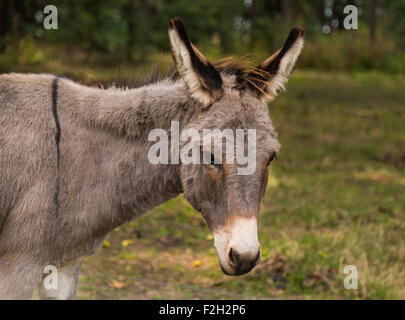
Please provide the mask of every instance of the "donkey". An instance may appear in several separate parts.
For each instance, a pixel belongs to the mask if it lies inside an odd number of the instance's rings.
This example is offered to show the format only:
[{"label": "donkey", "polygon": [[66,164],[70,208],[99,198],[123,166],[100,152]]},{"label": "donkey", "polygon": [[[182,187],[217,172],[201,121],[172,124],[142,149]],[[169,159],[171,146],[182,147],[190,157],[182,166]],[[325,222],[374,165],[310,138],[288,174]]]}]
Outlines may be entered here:
[{"label": "donkey", "polygon": [[[168,31],[177,75],[138,88],[121,90],[116,88],[104,89],[84,86],[63,78],[44,74],[4,74],[0,79],[0,299],[29,299],[38,285],[40,299],[74,299],[82,258],[97,252],[108,232],[164,202],[182,193],[189,203],[203,215],[212,234],[220,265],[225,274],[233,276],[247,273],[258,263],[260,256],[257,228],[261,200],[266,190],[269,166],[280,146],[268,114],[267,102],[273,99],[286,82],[303,47],[303,29],[293,28],[282,48],[254,69],[234,60],[221,60],[211,64],[190,41],[181,18],[175,18],[170,21]],[[187,128],[204,129],[256,129],[256,169],[251,175],[237,175],[237,165],[223,161],[219,164],[215,163],[213,154],[209,163],[195,164],[152,164],[146,156],[152,143],[147,137],[153,128],[160,128],[169,131],[173,120],[179,121],[180,131]],[[43,285],[44,268],[49,265],[57,266],[58,287],[49,289]]]}]

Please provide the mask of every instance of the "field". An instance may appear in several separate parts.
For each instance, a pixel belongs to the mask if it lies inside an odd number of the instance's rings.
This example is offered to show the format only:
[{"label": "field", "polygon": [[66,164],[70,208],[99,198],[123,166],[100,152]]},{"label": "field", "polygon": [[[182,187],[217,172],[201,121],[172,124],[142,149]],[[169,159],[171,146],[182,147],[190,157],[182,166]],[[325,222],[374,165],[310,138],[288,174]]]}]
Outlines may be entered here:
[{"label": "field", "polygon": [[[240,277],[228,277],[223,275],[218,264],[212,238],[202,217],[181,196],[164,204],[145,215],[111,232],[99,253],[84,260],[78,291],[78,299],[350,299],[405,299],[405,91],[405,78],[374,73],[340,74],[313,73],[300,71],[293,74],[286,93],[282,93],[269,107],[271,118],[278,132],[282,148],[272,165],[268,189],[263,202],[260,220],[259,236],[262,247],[262,261],[250,274]],[[343,268],[347,265],[355,265],[358,271],[358,290],[345,290]]]}]

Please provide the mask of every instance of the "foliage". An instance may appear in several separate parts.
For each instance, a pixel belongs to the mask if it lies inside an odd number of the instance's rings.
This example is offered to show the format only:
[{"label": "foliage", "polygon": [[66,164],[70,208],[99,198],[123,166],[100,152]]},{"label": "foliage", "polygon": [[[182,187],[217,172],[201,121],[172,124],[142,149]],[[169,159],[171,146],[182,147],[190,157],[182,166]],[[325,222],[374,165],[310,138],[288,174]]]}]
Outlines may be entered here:
[{"label": "foliage", "polygon": [[[295,73],[288,86],[289,95],[282,95],[270,105],[270,114],[283,146],[277,160],[272,164],[269,188],[264,199],[260,221],[260,237],[262,248],[262,263],[251,273],[238,279],[222,276],[210,235],[203,219],[181,196],[164,204],[152,212],[113,231],[99,254],[85,259],[79,285],[79,298],[234,298],[239,299],[262,298],[351,298],[356,299],[405,298],[404,265],[405,261],[404,222],[405,203],[403,198],[405,149],[403,76],[395,73],[405,73],[405,0],[346,1],[342,0],[238,0],[234,1],[208,0],[98,0],[58,0],[59,30],[43,30],[41,9],[48,4],[46,0],[2,0],[0,4],[0,72],[48,72],[64,75],[86,83],[98,84],[104,81],[131,80],[143,77],[153,63],[160,62],[164,73],[170,66],[169,43],[166,30],[169,19],[175,16],[183,17],[193,40],[212,60],[227,54],[240,55],[250,53],[260,62],[281,45],[292,25],[303,25],[306,31],[306,44],[298,64],[299,68],[312,70]],[[359,30],[344,30],[342,9],[344,4],[355,4],[361,9]],[[359,290],[344,290],[342,267],[352,263],[359,268]],[[325,16],[326,6],[332,10],[332,16]],[[322,31],[324,26],[331,27],[329,34]],[[392,73],[387,76],[375,70]],[[347,74],[330,71],[352,71]]]},{"label": "foliage", "polygon": [[[287,0],[283,1],[271,0],[238,0],[234,1],[216,0],[180,0],[176,1],[164,0],[100,0],[96,2],[88,0],[69,1],[61,0],[56,3],[58,10],[59,30],[45,30],[42,25],[44,17],[43,8],[49,3],[44,0],[24,0],[20,1],[4,0],[0,2],[0,52],[7,50],[14,57],[18,41],[34,41],[43,45],[58,46],[60,53],[70,47],[86,53],[82,57],[82,63],[87,63],[89,59],[96,59],[100,65],[114,65],[126,61],[143,63],[156,53],[170,50],[166,30],[169,19],[175,16],[181,16],[185,21],[192,39],[208,56],[216,58],[225,54],[243,55],[249,53],[264,58],[279,47],[293,25],[302,25],[306,31],[308,54],[300,63],[300,67],[325,69],[352,70],[377,69],[389,72],[403,73],[405,69],[405,24],[405,0],[372,0],[368,1],[346,0]],[[359,9],[359,30],[344,30],[343,21],[346,16],[343,12],[343,7],[354,3]],[[9,70],[14,66],[10,63]]]}]

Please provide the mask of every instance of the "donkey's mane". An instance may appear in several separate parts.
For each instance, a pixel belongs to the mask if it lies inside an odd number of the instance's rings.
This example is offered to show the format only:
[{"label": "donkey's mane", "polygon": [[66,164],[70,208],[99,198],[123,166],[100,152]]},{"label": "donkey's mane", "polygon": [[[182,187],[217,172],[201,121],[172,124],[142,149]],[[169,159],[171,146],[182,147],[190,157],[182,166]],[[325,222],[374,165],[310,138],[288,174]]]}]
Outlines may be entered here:
[{"label": "donkey's mane", "polygon": [[246,79],[250,74],[256,70],[256,68],[252,66],[251,59],[246,56],[240,58],[229,57],[223,58],[214,62],[213,64],[217,71],[224,74],[230,75],[234,75],[241,79]]},{"label": "donkey's mane", "polygon": [[[160,63],[153,68],[151,72],[142,79],[117,78],[113,80],[88,80],[83,83],[88,86],[98,87],[104,89],[115,88],[119,88],[123,90],[138,88],[147,85],[155,84],[163,80],[171,80],[175,81],[180,79],[180,75],[173,65],[168,72],[162,73]],[[250,58],[246,56],[240,58],[228,57],[220,59],[212,63],[216,70],[221,74],[236,76],[236,81],[240,84],[244,83],[257,88],[258,75],[262,77],[267,75],[266,71],[257,67],[253,67]]]},{"label": "donkey's mane", "polygon": [[260,85],[261,83],[265,83],[265,77],[268,76],[268,72],[258,66],[253,67],[250,59],[246,56],[239,58],[227,57],[216,61],[213,64],[216,69],[219,73],[236,76],[236,80],[239,85],[239,89],[243,88],[244,85],[247,85],[256,89],[265,94],[263,90]]}]

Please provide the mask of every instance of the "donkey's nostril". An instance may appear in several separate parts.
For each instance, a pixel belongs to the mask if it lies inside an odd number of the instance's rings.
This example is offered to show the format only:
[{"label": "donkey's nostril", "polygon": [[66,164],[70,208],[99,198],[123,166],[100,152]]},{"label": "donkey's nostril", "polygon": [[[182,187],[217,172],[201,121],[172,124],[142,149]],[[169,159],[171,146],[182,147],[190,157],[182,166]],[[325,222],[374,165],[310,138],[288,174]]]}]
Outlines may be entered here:
[{"label": "donkey's nostril", "polygon": [[230,247],[229,254],[229,260],[232,264],[236,266],[237,264],[238,266],[239,255],[236,251],[231,248]]},{"label": "donkey's nostril", "polygon": [[248,252],[242,254],[237,251],[233,248],[230,248],[228,252],[228,263],[235,269],[238,274],[243,274],[249,271],[254,267],[257,265],[260,260],[260,248],[255,254]]}]

